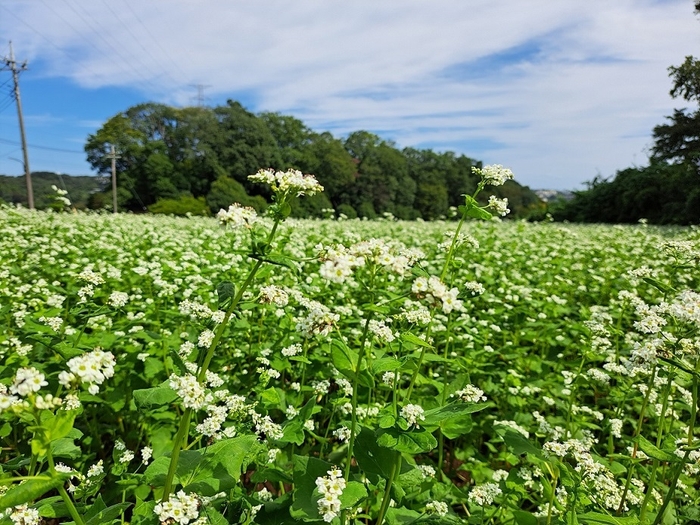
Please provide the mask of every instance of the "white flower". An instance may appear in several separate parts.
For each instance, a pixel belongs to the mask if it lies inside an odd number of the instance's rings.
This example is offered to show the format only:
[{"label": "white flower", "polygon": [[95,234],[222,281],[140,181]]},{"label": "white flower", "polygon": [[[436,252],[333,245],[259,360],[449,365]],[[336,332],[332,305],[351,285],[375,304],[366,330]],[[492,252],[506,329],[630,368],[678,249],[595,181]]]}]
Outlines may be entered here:
[{"label": "white flower", "polygon": [[350,438],[351,433],[350,429],[344,426],[342,426],[334,431],[333,430],[333,435],[337,438],[339,442],[343,443],[348,441]]},{"label": "white flower", "polygon": [[194,495],[185,493],[181,489],[176,495],[172,495],[169,500],[158,504],[154,507],[154,512],[162,523],[172,522],[182,525],[186,525],[193,521],[198,519],[199,515],[200,500]]},{"label": "white flower", "polygon": [[40,392],[41,387],[49,385],[45,378],[44,374],[35,368],[30,367],[28,368],[20,368],[16,373],[13,385],[10,386],[10,393],[24,397],[31,393]]},{"label": "white flower", "polygon": [[285,172],[278,171],[276,172],[270,169],[262,169],[257,173],[249,176],[248,179],[254,182],[266,183],[276,192],[280,192],[284,194],[295,194],[298,196],[306,195],[311,196],[318,192],[322,192],[324,188],[318,182],[313,175],[304,175],[300,171],[292,169]]},{"label": "white flower", "polygon": [[468,496],[469,501],[480,506],[490,505],[493,501],[495,497],[502,493],[502,491],[496,483],[486,483],[479,486],[475,486],[470,492]]},{"label": "white flower", "polygon": [[511,170],[502,166],[503,165],[494,164],[496,165],[487,165],[480,169],[472,166],[472,171],[475,175],[480,176],[485,184],[489,184],[493,186],[501,186],[508,180],[512,180],[514,176]]},{"label": "white flower", "polygon": [[321,496],[317,503],[319,512],[322,516],[324,521],[331,522],[340,512],[341,503],[339,498],[347,485],[340,469],[334,467],[328,471],[326,477],[320,477],[316,479],[316,486]]},{"label": "white flower", "polygon": [[211,345],[215,337],[215,333],[210,330],[206,329],[199,334],[197,346],[204,348],[209,348]]},{"label": "white flower", "polygon": [[174,374],[170,376],[170,387],[177,392],[178,396],[183,400],[183,406],[197,410],[203,408],[208,402],[211,397],[197,380],[195,376],[191,374],[187,374],[183,376],[178,376]]},{"label": "white flower", "polygon": [[63,319],[59,317],[45,317],[43,316],[39,318],[39,321],[44,323],[51,327],[54,331],[58,332],[63,324]]},{"label": "white flower", "polygon": [[116,308],[123,307],[127,303],[129,299],[129,295],[127,293],[115,291],[110,294],[108,301],[110,305]]},{"label": "white flower", "polygon": [[482,390],[474,386],[475,385],[467,384],[464,389],[455,392],[453,395],[459,398],[463,401],[469,403],[477,403],[480,401],[486,401],[487,398]]},{"label": "white flower", "polygon": [[424,413],[424,409],[420,406],[415,404],[409,404],[402,408],[400,413],[402,417],[406,419],[410,427],[412,425],[418,426],[418,421],[421,421],[425,419]]},{"label": "white flower", "polygon": [[445,502],[439,501],[431,501],[426,504],[425,509],[426,514],[431,515],[433,514],[441,517],[445,516],[448,512],[449,508]]},{"label": "white flower", "polygon": [[506,215],[511,211],[508,207],[508,198],[499,199],[492,195],[489,198],[488,203],[488,207],[494,210],[498,214],[502,216]]},{"label": "white flower", "polygon": [[141,453],[142,461],[144,464],[148,464],[148,463],[152,457],[152,455],[153,451],[151,447],[144,447],[141,449]]},{"label": "white flower", "polygon": [[221,209],[217,214],[217,218],[222,226],[227,226],[234,230],[242,227],[251,227],[257,220],[257,214],[253,208],[247,207],[242,207],[239,203],[235,203],[229,206],[228,210]]}]

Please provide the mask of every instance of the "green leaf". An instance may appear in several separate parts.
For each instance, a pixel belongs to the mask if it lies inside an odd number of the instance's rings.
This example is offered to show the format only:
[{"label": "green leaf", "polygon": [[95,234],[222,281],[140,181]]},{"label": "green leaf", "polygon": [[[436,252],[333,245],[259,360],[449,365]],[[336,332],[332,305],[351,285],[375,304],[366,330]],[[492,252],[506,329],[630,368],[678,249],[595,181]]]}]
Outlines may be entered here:
[{"label": "green leaf", "polygon": [[513,510],[513,516],[517,525],[538,525],[538,521],[537,517],[530,513],[525,511],[519,510]]},{"label": "green leaf", "polygon": [[646,439],[641,434],[636,438],[640,449],[650,457],[663,462],[668,462],[672,463],[680,461],[682,459],[672,453],[660,449]]},{"label": "green leaf", "polygon": [[72,459],[79,459],[82,455],[82,451],[79,447],[75,445],[73,438],[62,438],[51,442],[50,447],[53,456],[58,457]]},{"label": "green leaf", "polygon": [[372,362],[371,366],[372,370],[375,375],[381,374],[388,371],[393,371],[401,368],[402,364],[399,360],[391,357],[383,357]]},{"label": "green leaf", "polygon": [[340,497],[341,505],[341,509],[349,509],[355,507],[360,502],[366,498],[368,494],[364,484],[356,481],[349,481],[347,484]]},{"label": "green leaf", "polygon": [[643,277],[642,280],[646,283],[662,292],[662,293],[667,294],[672,292],[676,292],[674,288],[656,279],[649,277]]},{"label": "green leaf", "polygon": [[101,510],[85,522],[85,525],[98,525],[110,522],[119,516],[133,504],[130,503],[119,503]]},{"label": "green leaf", "polygon": [[439,426],[444,436],[449,439],[455,439],[472,431],[474,424],[472,418],[469,416],[458,416],[449,418],[441,422]]},{"label": "green leaf", "polygon": [[49,518],[61,518],[70,516],[70,513],[62,497],[60,496],[51,497],[42,499],[37,507],[37,509],[39,516]]},{"label": "green leaf", "polygon": [[297,261],[289,257],[284,256],[280,255],[269,255],[260,259],[267,263],[279,266],[285,267],[291,270],[297,275],[300,271]]},{"label": "green leaf", "polygon": [[133,395],[134,401],[137,407],[147,409],[161,406],[168,405],[175,401],[178,397],[177,393],[165,382],[161,386],[145,389],[134,390]]},{"label": "green leaf", "polygon": [[359,354],[355,351],[351,349],[343,342],[339,340],[333,340],[331,344],[331,360],[333,364],[342,374],[353,380],[356,374],[359,361]]},{"label": "green leaf", "polygon": [[357,434],[354,450],[355,459],[364,473],[377,475],[387,479],[390,477],[392,468],[399,456],[398,452],[379,445],[375,432],[370,429],[365,427],[361,427],[361,431]]},{"label": "green leaf", "polygon": [[257,440],[255,435],[246,435],[220,441],[208,447],[202,456],[201,462],[190,473],[191,477],[184,488],[186,492],[194,492],[207,496],[211,496],[220,492],[225,492],[233,488],[239,483],[245,458],[255,450],[254,446]]},{"label": "green leaf", "polygon": [[228,281],[223,281],[217,285],[216,292],[217,292],[219,308],[226,303],[234,298],[236,293],[235,286],[232,282]]},{"label": "green leaf", "polygon": [[304,422],[296,418],[287,422],[283,428],[283,433],[282,437],[279,441],[282,443],[293,443],[300,446],[305,442]]},{"label": "green leaf", "polygon": [[482,208],[478,207],[472,207],[467,211],[466,215],[470,217],[485,220],[489,220],[492,218],[492,214],[486,210]]},{"label": "green leaf", "polygon": [[384,431],[378,436],[377,443],[381,446],[386,447],[401,452],[412,454],[416,454],[424,452],[429,452],[437,447],[437,441],[431,433],[423,429],[405,430],[394,427]]},{"label": "green leaf", "polygon": [[664,362],[682,370],[687,373],[695,376],[700,378],[700,374],[698,373],[689,366],[680,361],[675,359],[662,356],[658,356],[658,359]]},{"label": "green leaf", "polygon": [[530,442],[524,435],[519,432],[504,426],[495,426],[494,428],[499,435],[501,435],[508,446],[513,452],[513,453],[518,455],[528,453],[526,454],[531,454],[539,458],[543,458],[542,451]]},{"label": "green leaf", "polygon": [[78,414],[78,410],[58,410],[55,416],[43,422],[42,424],[46,431],[46,439],[50,442],[67,436],[72,429],[75,418]]},{"label": "green leaf", "polygon": [[406,332],[401,334],[402,341],[416,345],[421,347],[430,348],[434,347],[429,343],[409,332]]},{"label": "green leaf", "polygon": [[293,497],[294,501],[290,509],[290,515],[297,520],[314,521],[322,519],[318,512],[317,499],[313,494],[316,487],[315,482],[316,478],[326,476],[328,471],[331,467],[330,463],[311,457],[294,455],[294,460],[293,475],[295,488]]},{"label": "green leaf", "polygon": [[203,513],[207,519],[206,523],[209,525],[229,525],[228,521],[221,513],[211,506],[208,506],[203,509]]},{"label": "green leaf", "polygon": [[456,402],[437,408],[425,411],[424,416],[425,418],[422,423],[426,426],[439,425],[441,421],[451,417],[467,415],[483,410],[494,405],[492,402],[476,403],[470,403]]},{"label": "green leaf", "polygon": [[416,511],[408,509],[404,507],[398,508],[388,508],[386,515],[386,521],[388,525],[409,525],[417,521],[421,514]]},{"label": "green leaf", "polygon": [[39,498],[51,490],[63,485],[70,476],[70,474],[57,474],[53,476],[37,476],[27,480],[22,484],[11,487],[0,499],[0,509],[5,509],[27,503]]},{"label": "green leaf", "polygon": [[278,212],[280,216],[282,219],[286,219],[291,214],[292,210],[290,203],[285,200],[281,203],[280,203]]},{"label": "green leaf", "polygon": [[640,523],[639,519],[635,516],[625,517],[619,517],[593,512],[587,512],[589,513],[579,514],[577,516],[580,522],[585,524],[587,523],[617,525],[635,525]]}]

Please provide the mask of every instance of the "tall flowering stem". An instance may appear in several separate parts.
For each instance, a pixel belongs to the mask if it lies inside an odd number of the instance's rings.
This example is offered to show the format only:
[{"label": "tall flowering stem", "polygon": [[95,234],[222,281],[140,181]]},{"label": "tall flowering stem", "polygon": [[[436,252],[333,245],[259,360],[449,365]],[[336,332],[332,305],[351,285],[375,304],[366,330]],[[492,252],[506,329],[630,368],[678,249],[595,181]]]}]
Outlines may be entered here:
[{"label": "tall flowering stem", "polygon": [[[450,268],[459,239],[461,230],[468,217],[487,220],[492,218],[492,214],[485,208],[493,208],[501,215],[508,213],[507,207],[507,199],[499,200],[494,197],[490,199],[487,207],[480,207],[475,199],[486,185],[501,186],[508,180],[514,179],[512,171],[499,165],[489,165],[482,168],[472,168],[473,173],[481,178],[473,195],[464,195],[466,203],[458,208],[462,214],[450,244],[440,275],[440,281],[444,281]],[[416,367],[412,375],[407,392],[404,399],[409,401],[427,349],[424,345],[421,349]],[[428,337],[432,326],[432,321],[428,327]]]},{"label": "tall flowering stem", "polygon": [[[200,384],[206,380],[206,375],[218,345],[233,314],[240,302],[245,292],[251,285],[258,271],[264,262],[280,223],[288,217],[291,211],[290,200],[296,196],[311,195],[324,190],[312,175],[304,175],[294,169],[284,172],[275,172],[271,170],[261,170],[256,174],[249,176],[250,180],[269,184],[275,192],[275,204],[270,208],[274,221],[273,225],[264,242],[258,244],[252,239],[252,255],[256,260],[246,278],[229,304],[222,322],[218,325],[213,339],[207,350],[197,375],[197,380]],[[162,502],[168,501],[173,489],[173,482],[181,450],[185,446],[193,413],[193,408],[187,407],[181,419],[172,449],[169,467],[164,484]],[[226,226],[250,228],[257,220],[257,215],[253,209],[234,204],[227,210],[221,210],[217,216],[221,223]]]}]

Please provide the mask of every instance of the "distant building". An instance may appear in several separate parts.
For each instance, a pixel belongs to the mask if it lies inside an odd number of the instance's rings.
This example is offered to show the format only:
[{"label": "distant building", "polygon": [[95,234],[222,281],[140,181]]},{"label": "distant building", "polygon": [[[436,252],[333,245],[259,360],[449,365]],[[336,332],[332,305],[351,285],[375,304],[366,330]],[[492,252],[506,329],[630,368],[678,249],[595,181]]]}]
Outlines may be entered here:
[{"label": "distant building", "polygon": [[553,202],[559,200],[563,200],[568,201],[574,198],[574,194],[572,191],[564,190],[565,191],[555,190],[542,189],[538,190],[534,190],[535,194],[544,202]]}]

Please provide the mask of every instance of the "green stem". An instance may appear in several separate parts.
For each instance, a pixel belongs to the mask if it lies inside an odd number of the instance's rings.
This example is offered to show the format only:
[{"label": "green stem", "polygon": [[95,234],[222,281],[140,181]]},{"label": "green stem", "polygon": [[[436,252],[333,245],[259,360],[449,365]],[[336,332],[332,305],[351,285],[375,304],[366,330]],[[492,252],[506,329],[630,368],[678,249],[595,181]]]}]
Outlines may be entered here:
[{"label": "green stem", "polygon": [[643,402],[634,435],[633,436],[634,441],[633,450],[631,456],[632,461],[628,470],[628,474],[622,496],[616,512],[619,516],[624,508],[626,499],[634,472],[635,463],[634,462],[638,448],[638,443],[636,439],[640,434],[646,410],[656,374],[656,364],[652,370],[649,381],[647,384],[647,390]]},{"label": "green stem", "polygon": [[348,442],[348,449],[346,461],[345,476],[345,482],[349,481],[350,472],[353,455],[354,444],[357,432],[357,406],[359,379],[362,361],[366,351],[365,345],[369,331],[369,323],[373,316],[373,312],[371,310],[365,321],[361,338],[360,349],[357,365],[353,381],[353,389],[351,403],[352,407],[351,418],[350,438]]},{"label": "green stem", "polygon": [[390,503],[391,499],[390,495],[391,489],[393,485],[393,481],[396,474],[398,468],[402,459],[401,455],[399,454],[396,461],[392,465],[389,477],[386,481],[386,484],[384,494],[379,513],[376,523],[376,525],[382,525],[385,515]]},{"label": "green stem", "polygon": [[[75,506],[70,496],[61,484],[57,489],[65,504],[71,516],[77,525],[85,525],[85,522]],[[50,448],[47,451],[47,458],[49,466],[49,471],[52,476],[57,475],[54,462]]]},{"label": "green stem", "polygon": [[[663,399],[662,408],[658,418],[656,447],[661,447],[665,427],[664,423],[665,413],[668,406],[668,402],[672,383],[672,376],[669,376],[663,391]],[[652,464],[652,469],[646,493],[641,506],[639,518],[643,524],[646,514],[647,508],[652,496],[655,484],[660,461],[655,459]]]},{"label": "green stem", "polygon": [[[668,506],[673,497],[678,480],[689,455],[691,450],[687,449],[682,460],[678,464],[675,470],[671,483],[665,496],[661,507],[652,525],[658,525],[662,520]],[[640,520],[641,522],[641,515]]]},{"label": "green stem", "polygon": [[688,447],[692,447],[694,439],[694,428],[697,415],[698,393],[698,377],[700,374],[700,359],[697,359],[695,369],[695,373],[692,379],[692,389],[691,396],[692,394],[691,416],[688,428],[688,434],[687,443]]},{"label": "green stem", "polygon": [[[201,383],[206,380],[206,373],[210,365],[219,342],[223,336],[224,332],[233,313],[240,302],[245,292],[252,282],[263,263],[263,259],[257,259],[251,270],[227,309],[223,320],[217,327],[214,338],[208,349],[198,373],[197,380]],[[186,445],[186,440],[189,433],[190,424],[193,413],[193,408],[186,408],[180,422],[171,453],[168,471],[164,484],[162,502],[168,501],[169,497],[172,492],[173,482],[179,459],[180,452]],[[268,247],[273,239],[281,219],[276,219],[266,241]]]}]

